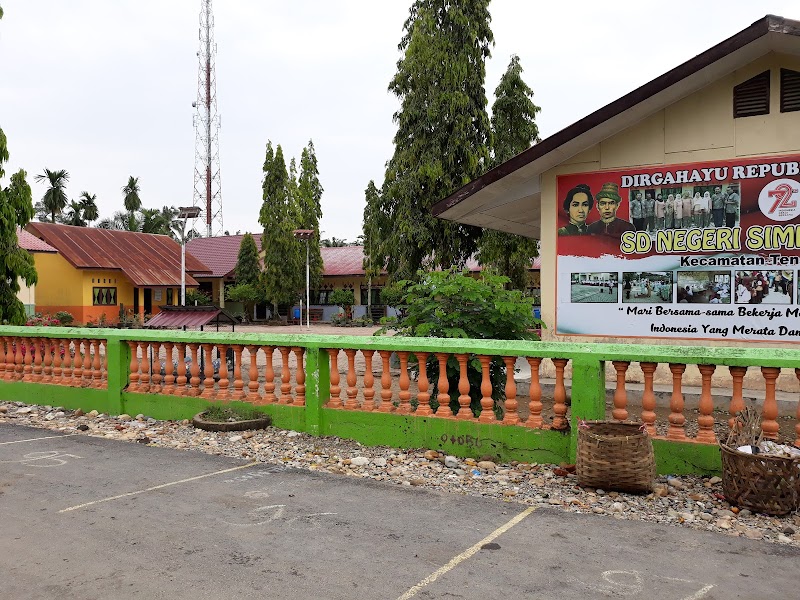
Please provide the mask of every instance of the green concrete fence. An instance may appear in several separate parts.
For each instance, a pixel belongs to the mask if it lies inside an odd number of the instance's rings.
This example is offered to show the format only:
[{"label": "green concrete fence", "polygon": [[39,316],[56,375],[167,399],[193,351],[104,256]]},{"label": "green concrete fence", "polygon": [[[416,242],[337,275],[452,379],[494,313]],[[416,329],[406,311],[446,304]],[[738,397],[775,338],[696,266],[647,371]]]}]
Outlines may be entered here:
[{"label": "green concrete fence", "polygon": [[[779,436],[775,383],[782,369],[792,369],[800,379],[800,350],[776,348],[721,348],[372,337],[198,332],[0,326],[0,399],[120,414],[143,414],[161,419],[188,419],[214,402],[246,403],[271,416],[276,427],[353,439],[368,445],[439,449],[453,455],[548,463],[574,462],[579,421],[606,418],[606,362],[612,362],[618,378],[609,419],[641,421],[653,436],[658,470],[662,473],[714,473],[721,468],[716,440],[729,415],[743,407],[742,382],[748,367],[760,369],[766,395],[763,404],[764,433],[771,438]],[[424,368],[417,376],[409,366],[452,357],[464,366],[471,361],[482,366],[482,412],[476,417],[470,409],[463,369],[456,390],[440,380],[437,396]],[[515,362],[531,369],[530,383],[507,377],[502,421],[492,411],[489,361],[499,356],[512,371]],[[686,417],[681,383],[686,365],[697,365],[702,382],[697,415]],[[672,387],[667,415],[657,416],[653,376],[659,364],[671,371]],[[724,417],[715,418],[711,390],[713,372],[730,378],[730,406]],[[448,393],[461,406],[452,417],[430,405]],[[629,391],[626,378],[636,362],[644,377],[643,391]],[[792,436],[800,440],[800,412],[792,424]]]}]

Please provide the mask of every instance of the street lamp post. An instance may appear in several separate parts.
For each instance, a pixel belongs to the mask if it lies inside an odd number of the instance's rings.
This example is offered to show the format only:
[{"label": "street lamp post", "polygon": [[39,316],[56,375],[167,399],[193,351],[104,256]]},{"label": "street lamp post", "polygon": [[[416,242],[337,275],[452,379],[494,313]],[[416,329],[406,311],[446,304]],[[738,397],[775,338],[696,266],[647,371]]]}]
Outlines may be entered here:
[{"label": "street lamp post", "polygon": [[200,208],[193,206],[191,207],[180,207],[179,210],[178,218],[182,220],[181,251],[181,306],[185,306],[185,293],[186,251],[186,228],[187,220],[197,218],[200,213]]},{"label": "street lamp post", "polygon": [[[306,243],[306,325],[308,330],[310,330],[310,277],[309,254],[309,240],[313,237],[314,231],[313,229],[300,229],[292,231],[294,235],[298,240],[304,240]],[[301,310],[301,324],[302,322],[302,308]]]}]

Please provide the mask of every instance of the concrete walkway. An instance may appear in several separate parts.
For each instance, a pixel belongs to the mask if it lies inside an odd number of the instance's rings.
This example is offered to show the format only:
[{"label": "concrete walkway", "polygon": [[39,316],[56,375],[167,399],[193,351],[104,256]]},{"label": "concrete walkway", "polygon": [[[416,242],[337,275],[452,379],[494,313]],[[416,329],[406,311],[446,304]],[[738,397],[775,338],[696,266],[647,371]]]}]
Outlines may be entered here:
[{"label": "concrete walkway", "polygon": [[786,546],[602,516],[588,516],[415,488],[250,463],[216,456],[122,443],[102,438],[64,435],[5,423],[0,426],[0,571],[3,597],[16,599],[163,598],[167,599],[246,598],[357,600],[431,598],[576,599],[614,597],[654,600],[793,598],[800,584],[800,550]]}]

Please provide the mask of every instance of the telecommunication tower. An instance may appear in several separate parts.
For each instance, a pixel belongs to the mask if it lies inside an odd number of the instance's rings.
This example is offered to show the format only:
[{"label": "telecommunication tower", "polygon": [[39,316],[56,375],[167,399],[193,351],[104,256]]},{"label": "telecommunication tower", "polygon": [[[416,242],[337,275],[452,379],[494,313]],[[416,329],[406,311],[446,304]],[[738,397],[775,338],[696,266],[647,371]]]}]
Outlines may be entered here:
[{"label": "telecommunication tower", "polygon": [[202,0],[199,20],[200,24],[199,33],[200,48],[197,54],[199,62],[197,100],[191,104],[196,110],[193,120],[195,131],[195,159],[193,204],[201,209],[201,213],[206,225],[206,236],[221,235],[223,231],[221,185],[219,154],[219,138],[220,118],[217,112],[215,67],[216,47],[214,40],[214,19],[212,9],[212,0]]}]

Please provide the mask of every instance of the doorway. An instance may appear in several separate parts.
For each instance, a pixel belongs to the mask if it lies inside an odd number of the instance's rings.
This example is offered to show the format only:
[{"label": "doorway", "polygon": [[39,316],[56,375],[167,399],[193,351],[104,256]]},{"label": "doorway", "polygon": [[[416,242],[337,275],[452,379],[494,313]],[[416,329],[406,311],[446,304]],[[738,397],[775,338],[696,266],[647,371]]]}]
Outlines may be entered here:
[{"label": "doorway", "polygon": [[148,315],[152,314],[152,289],[146,288],[144,291],[144,312]]}]

